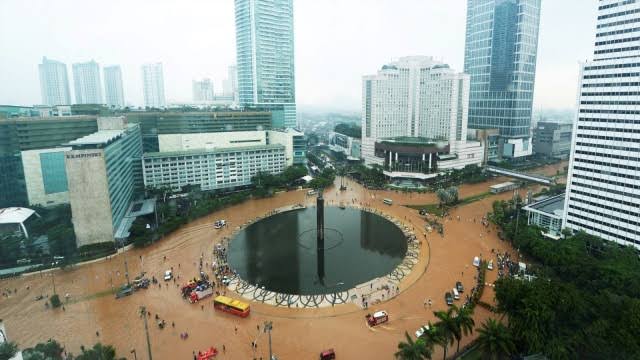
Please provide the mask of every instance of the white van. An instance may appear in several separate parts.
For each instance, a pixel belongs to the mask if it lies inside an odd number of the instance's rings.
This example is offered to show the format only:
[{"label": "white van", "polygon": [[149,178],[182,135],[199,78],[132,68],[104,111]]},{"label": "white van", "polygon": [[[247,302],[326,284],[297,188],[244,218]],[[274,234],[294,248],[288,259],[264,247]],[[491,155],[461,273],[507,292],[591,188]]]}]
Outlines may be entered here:
[{"label": "white van", "polygon": [[480,258],[476,256],[475,258],[474,256],[473,262],[473,266],[478,267],[480,266]]},{"label": "white van", "polygon": [[316,191],[314,190],[310,190],[307,192],[307,196],[312,196],[316,194]]},{"label": "white van", "polygon": [[455,287],[452,289],[452,293],[455,300],[459,300],[460,298],[460,296],[458,291]]},{"label": "white van", "polygon": [[393,200],[389,199],[383,199],[383,203],[387,205],[391,205],[393,204]]}]

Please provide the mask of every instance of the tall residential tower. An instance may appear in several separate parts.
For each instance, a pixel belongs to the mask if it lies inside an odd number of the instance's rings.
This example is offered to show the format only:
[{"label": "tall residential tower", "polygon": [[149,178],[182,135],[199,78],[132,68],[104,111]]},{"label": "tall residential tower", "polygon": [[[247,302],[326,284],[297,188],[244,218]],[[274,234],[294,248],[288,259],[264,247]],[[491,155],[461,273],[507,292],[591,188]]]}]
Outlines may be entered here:
[{"label": "tall residential tower", "polygon": [[43,57],[42,64],[39,64],[39,73],[42,103],[46,105],[70,105],[71,101],[66,64]]},{"label": "tall residential tower", "polygon": [[103,68],[104,74],[104,82],[106,103],[108,107],[115,108],[123,108],[125,105],[123,90],[122,74],[120,66],[115,65],[113,66],[108,66]]},{"label": "tall residential tower", "polygon": [[563,225],[576,231],[583,231],[620,244],[631,245],[640,248],[640,43],[640,1],[602,0],[598,2],[599,8],[595,41],[594,60],[582,65],[578,115],[575,124],[571,152]]},{"label": "tall residential tower", "polygon": [[94,60],[84,63],[75,63],[72,67],[73,71],[75,95],[77,104],[102,104],[102,88],[100,76],[100,69],[98,64]]},{"label": "tall residential tower", "polygon": [[208,78],[204,78],[201,80],[192,80],[193,102],[212,102],[214,99],[214,86],[212,81]]},{"label": "tall residential tower", "polygon": [[516,158],[532,154],[531,137],[530,133],[536,66],[541,0],[467,0],[467,13],[465,59],[464,71],[471,76],[471,83],[469,113],[469,127],[475,129],[499,129],[502,146],[499,153],[490,154],[490,160],[501,158]]},{"label": "tall residential tower", "polygon": [[274,115],[283,119],[274,119],[274,123],[287,127],[295,127],[297,123],[296,118],[293,17],[293,0],[235,0],[236,35],[239,100],[241,105],[255,106],[275,110]]},{"label": "tall residential tower", "polygon": [[162,108],[166,107],[165,95],[164,91],[163,68],[162,63],[152,63],[150,64],[146,64],[142,66],[142,75],[144,99],[144,106],[151,108]]}]

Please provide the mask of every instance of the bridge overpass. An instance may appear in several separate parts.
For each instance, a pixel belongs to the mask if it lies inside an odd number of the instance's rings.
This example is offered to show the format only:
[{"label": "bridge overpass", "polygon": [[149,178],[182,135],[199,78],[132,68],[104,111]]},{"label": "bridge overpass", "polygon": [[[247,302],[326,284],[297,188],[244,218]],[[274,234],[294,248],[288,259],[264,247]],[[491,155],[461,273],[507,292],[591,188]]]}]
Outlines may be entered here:
[{"label": "bridge overpass", "polygon": [[486,170],[492,173],[515,178],[545,185],[552,185],[556,183],[553,178],[540,175],[534,175],[493,166],[486,166]]}]

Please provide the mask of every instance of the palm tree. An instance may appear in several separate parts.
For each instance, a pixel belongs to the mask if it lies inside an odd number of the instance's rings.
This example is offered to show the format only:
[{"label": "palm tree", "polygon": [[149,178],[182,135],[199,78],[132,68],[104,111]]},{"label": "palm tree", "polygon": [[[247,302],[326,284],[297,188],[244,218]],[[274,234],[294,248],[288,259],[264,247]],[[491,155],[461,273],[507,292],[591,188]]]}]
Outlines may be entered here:
[{"label": "palm tree", "polygon": [[494,319],[489,319],[483,323],[481,328],[476,329],[479,334],[477,341],[478,347],[485,357],[494,360],[498,360],[504,357],[507,357],[515,352],[515,346],[509,329],[499,322]]},{"label": "palm tree", "polygon": [[18,350],[17,344],[13,342],[4,342],[0,343],[0,359],[3,360],[8,360],[14,357],[16,354]]},{"label": "palm tree", "polygon": [[414,341],[409,334],[405,331],[406,342],[400,342],[398,345],[398,350],[395,354],[396,359],[403,360],[416,360],[431,359],[431,355],[432,349],[429,349],[425,341],[420,338],[416,341]]},{"label": "palm tree", "polygon": [[440,332],[438,330],[431,322],[428,322],[427,328],[419,338],[419,340],[423,341],[429,353],[429,358],[430,358],[436,344],[441,344],[442,341]]},{"label": "palm tree", "polygon": [[472,311],[470,307],[464,307],[459,309],[457,314],[455,318],[459,331],[458,335],[461,335],[458,337],[456,337],[457,343],[457,354],[460,350],[460,341],[463,335],[467,336],[473,332],[473,327],[475,326],[475,322],[472,317]]},{"label": "palm tree", "polygon": [[440,343],[443,347],[444,351],[444,359],[446,359],[447,351],[449,345],[453,345],[454,339],[461,337],[460,333],[460,329],[454,316],[459,310],[456,305],[451,305],[447,311],[434,311],[434,315],[440,320],[436,325],[441,335]]}]

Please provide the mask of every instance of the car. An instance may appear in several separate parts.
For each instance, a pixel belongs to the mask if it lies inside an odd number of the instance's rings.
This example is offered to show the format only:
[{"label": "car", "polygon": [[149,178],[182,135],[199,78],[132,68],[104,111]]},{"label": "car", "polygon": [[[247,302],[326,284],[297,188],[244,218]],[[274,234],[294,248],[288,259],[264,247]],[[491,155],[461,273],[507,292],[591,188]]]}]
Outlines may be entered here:
[{"label": "car", "polygon": [[334,349],[329,349],[322,351],[320,354],[320,360],[332,360],[336,358]]},{"label": "car", "polygon": [[226,220],[218,220],[214,222],[214,228],[216,229],[220,229],[226,226]]},{"label": "car", "polygon": [[416,337],[419,338],[425,333],[429,331],[430,330],[430,326],[429,325],[425,325],[421,327],[415,332]]},{"label": "car", "polygon": [[173,278],[172,271],[170,270],[166,270],[164,275],[164,279],[165,281],[169,281]]},{"label": "car", "polygon": [[129,285],[124,284],[116,294],[116,299],[132,295],[133,291],[133,288]]},{"label": "car", "polygon": [[488,270],[493,270],[494,266],[493,264],[493,260],[490,260],[487,266]]},{"label": "car", "polygon": [[476,256],[475,258],[474,256],[473,262],[473,266],[478,267],[480,266],[480,258]]},{"label": "car", "polygon": [[454,301],[453,295],[449,292],[446,292],[445,295],[445,301],[447,305],[453,305]]},{"label": "car", "polygon": [[456,288],[459,293],[463,293],[464,292],[464,288],[462,283],[459,281],[457,281],[456,284]]},{"label": "car", "polygon": [[420,215],[424,216],[428,214],[428,213],[427,209],[423,209],[419,210],[419,215]]},{"label": "car", "polygon": [[455,300],[459,300],[460,298],[460,297],[459,293],[455,287],[453,289],[452,287],[452,292],[454,299]]}]

